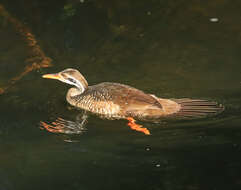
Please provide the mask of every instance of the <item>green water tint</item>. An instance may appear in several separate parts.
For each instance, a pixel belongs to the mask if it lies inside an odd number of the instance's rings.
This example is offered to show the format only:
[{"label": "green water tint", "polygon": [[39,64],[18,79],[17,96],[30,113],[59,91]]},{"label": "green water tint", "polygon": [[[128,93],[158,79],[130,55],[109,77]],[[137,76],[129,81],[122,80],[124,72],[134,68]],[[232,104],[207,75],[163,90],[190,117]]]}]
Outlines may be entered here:
[{"label": "green water tint", "polygon": [[[1,95],[0,140],[0,189],[141,189],[196,189],[241,189],[241,141],[241,116],[240,43],[240,5],[239,1],[231,2],[226,0],[218,1],[213,0],[208,2],[187,1],[86,1],[82,4],[77,1],[56,1],[46,2],[34,0],[25,2],[2,1],[7,10],[31,28],[46,55],[52,58],[54,67],[31,72],[12,87],[7,94]],[[60,117],[74,122],[79,111],[70,108],[64,99],[69,86],[55,81],[43,80],[40,75],[60,71],[68,67],[77,68],[86,78],[90,85],[105,81],[124,83],[164,98],[196,98],[217,101],[225,105],[226,109],[224,113],[211,118],[189,121],[164,121],[159,124],[141,123],[150,129],[152,136],[147,136],[130,130],[124,120],[104,120],[92,115],[88,119],[85,133],[76,136],[51,134],[40,129],[39,121],[51,122]],[[0,18],[0,84],[4,84],[12,77],[16,76],[26,65],[25,61],[28,54],[24,41]],[[71,3],[74,13],[66,19],[62,19],[66,12],[64,7]],[[210,18],[218,18],[218,22],[211,22]]]}]

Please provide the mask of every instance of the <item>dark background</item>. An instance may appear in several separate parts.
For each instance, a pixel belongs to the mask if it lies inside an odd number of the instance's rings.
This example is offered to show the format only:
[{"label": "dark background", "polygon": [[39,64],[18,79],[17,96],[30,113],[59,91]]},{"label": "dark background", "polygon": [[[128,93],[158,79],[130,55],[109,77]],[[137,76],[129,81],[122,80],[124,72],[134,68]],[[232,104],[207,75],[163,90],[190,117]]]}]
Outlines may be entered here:
[{"label": "dark background", "polygon": [[[11,1],[1,0],[0,3],[12,17],[17,19],[31,30],[45,55],[51,58],[53,66],[48,68],[41,68],[28,73],[0,96],[0,190],[25,189],[68,189],[79,190],[108,189],[178,190],[241,189],[241,106],[241,53],[241,30],[240,19],[241,2],[237,0],[184,1],[152,0],[88,0],[84,1],[70,0],[54,0],[50,1],[34,0]],[[69,86],[56,81],[41,79],[43,73],[57,72],[69,67],[78,69],[86,78],[90,85],[105,81],[125,83],[164,98],[202,98],[220,102],[226,106],[225,112],[215,117],[189,121],[164,121],[158,124],[141,123],[151,131],[152,135],[148,136],[130,130],[122,120],[114,121],[103,120],[95,116],[90,116],[84,133],[80,135],[62,135],[50,133],[40,129],[40,121],[51,122],[60,117],[74,122],[79,112],[69,108],[64,98]],[[29,48],[23,37],[6,17],[0,13],[0,86],[5,86],[14,77],[19,75],[31,62],[25,61],[29,56]]]}]

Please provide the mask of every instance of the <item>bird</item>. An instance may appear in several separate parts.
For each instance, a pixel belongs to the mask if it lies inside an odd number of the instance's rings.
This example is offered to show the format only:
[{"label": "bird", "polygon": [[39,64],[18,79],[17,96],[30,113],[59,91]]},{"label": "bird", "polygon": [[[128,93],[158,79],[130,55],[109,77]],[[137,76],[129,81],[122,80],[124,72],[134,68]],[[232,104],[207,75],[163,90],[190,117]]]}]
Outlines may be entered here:
[{"label": "bird", "polygon": [[198,99],[183,98],[177,99],[172,99],[160,98],[152,94],[145,93],[145,92],[131,86],[119,83],[109,82],[101,82],[101,83],[89,86],[87,81],[84,77],[78,70],[72,68],[68,68],[60,72],[51,74],[45,74],[41,76],[44,78],[51,79],[55,79],[73,86],[73,87],[68,90],[66,97],[67,102],[74,107],[96,114],[103,118],[112,119],[126,119],[130,128],[136,131],[142,132],[146,135],[150,135],[150,131],[142,126],[136,123],[136,120],[145,121],[153,121],[159,119],[171,117],[174,118],[200,118],[220,113],[224,110],[224,106],[213,101]]}]

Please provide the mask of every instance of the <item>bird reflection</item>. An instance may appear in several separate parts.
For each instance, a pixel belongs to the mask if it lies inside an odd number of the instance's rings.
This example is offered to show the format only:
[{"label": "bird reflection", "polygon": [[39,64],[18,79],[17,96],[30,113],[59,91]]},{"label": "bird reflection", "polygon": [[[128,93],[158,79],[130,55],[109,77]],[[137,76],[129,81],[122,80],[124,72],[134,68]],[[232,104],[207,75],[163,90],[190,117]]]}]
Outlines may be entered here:
[{"label": "bird reflection", "polygon": [[85,124],[87,123],[87,119],[88,117],[86,113],[82,114],[77,116],[75,121],[72,121],[61,118],[60,117],[55,120],[54,122],[51,122],[51,124],[41,121],[40,122],[41,129],[46,130],[49,132],[53,133],[68,134],[80,134],[84,133],[87,129],[86,130]]}]

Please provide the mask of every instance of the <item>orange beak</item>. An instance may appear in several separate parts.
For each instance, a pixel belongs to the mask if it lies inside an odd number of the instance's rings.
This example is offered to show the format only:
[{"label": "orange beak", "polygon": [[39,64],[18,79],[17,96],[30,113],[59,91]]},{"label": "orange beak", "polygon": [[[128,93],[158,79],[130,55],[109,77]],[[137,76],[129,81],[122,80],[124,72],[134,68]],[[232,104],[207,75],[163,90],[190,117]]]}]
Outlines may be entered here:
[{"label": "orange beak", "polygon": [[54,74],[48,74],[42,75],[43,78],[54,79],[60,80],[60,77],[58,73]]}]

